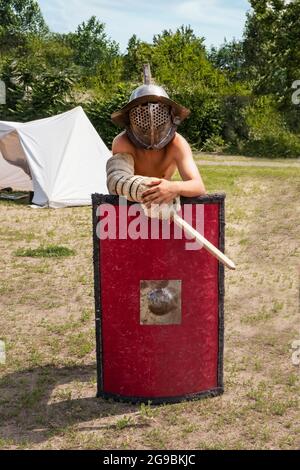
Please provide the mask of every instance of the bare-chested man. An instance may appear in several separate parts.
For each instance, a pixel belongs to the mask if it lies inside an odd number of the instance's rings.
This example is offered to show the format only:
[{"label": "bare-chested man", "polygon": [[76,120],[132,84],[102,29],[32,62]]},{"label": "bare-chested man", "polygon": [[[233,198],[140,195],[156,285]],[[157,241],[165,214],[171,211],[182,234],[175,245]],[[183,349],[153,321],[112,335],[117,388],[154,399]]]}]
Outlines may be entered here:
[{"label": "bare-chested man", "polygon": [[[203,182],[193,158],[191,148],[185,139],[176,131],[178,126],[189,114],[189,110],[170,99],[164,89],[151,83],[150,67],[144,66],[144,85],[138,87],[132,94],[129,102],[124,108],[112,114],[112,121],[126,129],[113,140],[112,151],[114,156],[126,155],[133,157],[134,165],[134,175],[157,178],[156,180],[145,183],[148,188],[142,192],[142,202],[148,208],[153,204],[163,204],[170,203],[178,196],[195,197],[206,193]],[[176,170],[178,171],[183,181],[171,181]],[[120,187],[116,194],[122,194]]]}]

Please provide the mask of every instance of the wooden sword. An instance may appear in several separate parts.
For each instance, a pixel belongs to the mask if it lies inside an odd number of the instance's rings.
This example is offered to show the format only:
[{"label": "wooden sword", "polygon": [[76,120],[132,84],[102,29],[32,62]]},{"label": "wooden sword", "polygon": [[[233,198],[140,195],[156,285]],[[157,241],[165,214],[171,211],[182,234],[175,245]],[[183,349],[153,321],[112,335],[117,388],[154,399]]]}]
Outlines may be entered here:
[{"label": "wooden sword", "polygon": [[174,213],[172,216],[174,223],[181,228],[183,228],[185,232],[197,240],[201,244],[202,244],[205,249],[216,258],[225,266],[232,270],[236,269],[234,262],[230,260],[227,256],[218,249],[203,236],[182,218],[178,214]]}]

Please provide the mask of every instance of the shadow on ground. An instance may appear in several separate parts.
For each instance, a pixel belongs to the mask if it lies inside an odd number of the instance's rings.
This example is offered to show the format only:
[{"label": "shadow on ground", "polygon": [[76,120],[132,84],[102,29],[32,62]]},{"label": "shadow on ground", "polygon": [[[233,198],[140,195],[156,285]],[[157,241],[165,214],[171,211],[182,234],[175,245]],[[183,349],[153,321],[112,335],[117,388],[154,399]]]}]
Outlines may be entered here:
[{"label": "shadow on ground", "polygon": [[[38,444],[65,431],[71,426],[80,425],[78,430],[101,429],[109,429],[114,428],[113,424],[101,423],[100,418],[133,413],[138,409],[136,405],[117,403],[96,398],[95,364],[83,366],[59,367],[48,365],[24,370],[9,374],[0,379],[0,441],[14,445]],[[69,388],[61,393],[57,401],[51,397],[54,390],[59,386],[63,386],[76,381],[76,393],[82,395],[86,394],[93,395],[82,398],[73,398]],[[91,426],[91,420],[98,420],[97,424]]]}]

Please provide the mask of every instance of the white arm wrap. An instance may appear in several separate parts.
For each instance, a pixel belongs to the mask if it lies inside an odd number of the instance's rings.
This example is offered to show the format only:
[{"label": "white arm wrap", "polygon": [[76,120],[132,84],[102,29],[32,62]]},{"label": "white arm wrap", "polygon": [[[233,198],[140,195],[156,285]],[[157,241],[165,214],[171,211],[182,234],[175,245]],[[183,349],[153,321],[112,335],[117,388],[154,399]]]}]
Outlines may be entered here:
[{"label": "white arm wrap", "polygon": [[[123,153],[116,154],[107,161],[106,169],[107,175],[107,186],[110,194],[122,196],[133,202],[142,202],[142,193],[150,188],[146,185],[150,182],[159,180],[157,178],[134,175],[134,160],[131,154]],[[148,217],[165,219],[169,219],[173,213],[180,210],[180,198],[176,197],[175,203],[163,204],[153,204],[151,209],[147,209],[142,203],[143,210]]]},{"label": "white arm wrap", "polygon": [[118,195],[126,197],[129,201],[142,202],[142,193],[148,189],[147,183],[158,180],[157,179],[138,175],[134,175],[134,160],[131,154],[124,153],[119,153],[110,158],[107,162],[106,170],[107,174],[107,186],[110,194]]}]

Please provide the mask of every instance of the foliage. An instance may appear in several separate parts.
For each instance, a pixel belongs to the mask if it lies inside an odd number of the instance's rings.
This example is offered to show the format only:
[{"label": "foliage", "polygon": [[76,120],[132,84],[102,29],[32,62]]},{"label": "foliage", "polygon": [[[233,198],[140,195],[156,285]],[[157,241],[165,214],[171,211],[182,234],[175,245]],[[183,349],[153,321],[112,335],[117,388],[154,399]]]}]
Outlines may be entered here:
[{"label": "foliage", "polygon": [[214,67],[228,74],[232,81],[244,80],[246,73],[244,69],[245,61],[245,56],[244,51],[243,42],[234,40],[230,42],[226,41],[218,48],[213,46],[208,53],[208,57]]},{"label": "foliage", "polygon": [[22,44],[25,35],[28,34],[45,35],[49,33],[49,30],[42,15],[38,2],[34,0],[0,0],[0,35],[1,49],[7,49]]},{"label": "foliage", "polygon": [[[203,43],[203,38],[197,38],[190,27],[183,27],[183,26],[175,32],[165,30],[153,38],[153,55],[152,60],[154,73],[157,80],[167,86],[173,89],[180,88],[192,83],[202,82],[217,75],[207,60]],[[211,86],[215,86],[212,81]]]},{"label": "foliage", "polygon": [[196,89],[189,88],[171,96],[177,101],[183,103],[191,110],[191,116],[180,126],[179,130],[196,149],[201,149],[207,140],[212,136],[219,135],[222,129],[222,101],[219,96],[212,92],[203,90],[201,87]]},{"label": "foliage", "polygon": [[3,68],[2,77],[7,87],[7,104],[0,106],[1,114],[4,119],[18,121],[26,121],[46,117],[64,111],[72,106],[72,98],[71,94],[74,84],[74,78],[67,72],[60,72],[42,67],[38,72],[28,67],[27,63],[20,60],[9,63]]},{"label": "foliage", "polygon": [[118,109],[122,108],[127,102],[131,91],[126,84],[120,84],[115,93],[111,96],[100,99],[95,99],[83,105],[83,107],[89,118],[105,143],[109,146],[111,145],[114,138],[121,130],[114,125],[111,120],[111,114]]},{"label": "foliage", "polygon": [[0,0],[0,10],[1,28],[12,34],[19,33],[25,34],[26,33],[47,33],[49,30],[43,18],[38,2],[34,0]]},{"label": "foliage", "polygon": [[119,64],[118,58],[120,53],[118,44],[107,37],[105,30],[105,24],[98,21],[94,15],[87,21],[79,25],[75,33],[70,33],[66,38],[67,42],[73,50],[73,58],[76,65],[83,67],[83,73],[86,75],[100,75],[103,82],[109,81],[112,77],[112,72]]},{"label": "foliage", "polygon": [[219,135],[212,135],[211,137],[207,139],[204,145],[202,150],[206,152],[219,152],[224,150],[226,146],[224,139]]},{"label": "foliage", "polygon": [[274,94],[278,103],[287,105],[291,100],[291,87],[294,80],[299,79],[300,51],[298,45],[298,41],[300,34],[300,24],[299,20],[300,12],[300,0],[296,0],[288,3],[283,0],[250,0],[253,10],[248,14],[245,31],[244,48],[246,66],[249,74],[254,82],[254,88],[257,93],[262,94]]},{"label": "foliage", "polygon": [[152,63],[153,47],[149,44],[138,39],[135,33],[129,40],[127,50],[127,52],[124,56],[123,62],[124,64],[124,69],[123,74],[124,80],[128,81],[139,82],[141,79],[141,73],[143,64],[148,63]]},{"label": "foliage", "polygon": [[279,157],[296,157],[300,155],[300,136],[290,132],[286,121],[283,114],[278,111],[274,99],[271,95],[257,98],[254,102],[246,107],[244,111],[245,120],[248,126],[249,138],[241,143],[241,149],[245,154],[252,155]]},{"label": "foliage", "polygon": [[74,33],[62,34],[50,32],[44,20],[36,0],[0,0],[0,79],[5,82],[7,89],[7,104],[0,106],[0,119],[25,121],[44,117],[59,113],[78,105],[82,106],[107,145],[111,145],[113,139],[120,131],[111,121],[111,113],[120,108],[127,102],[132,90],[141,83],[142,65],[149,62],[156,82],[165,87],[170,96],[191,110],[191,116],[178,129],[188,140],[193,148],[208,151],[230,151],[275,156],[299,156],[300,107],[291,103],[292,83],[297,80],[300,67],[300,50],[297,45],[300,34],[300,0],[287,3],[282,0],[250,0],[251,8],[247,16],[243,40],[226,41],[219,47],[205,48],[203,37],[197,36],[190,26],[182,26],[174,31],[166,30],[154,35],[152,42],[141,41],[134,33],[129,40],[125,54],[121,54],[117,43],[106,35],[105,25],[94,16],[79,25]]}]

